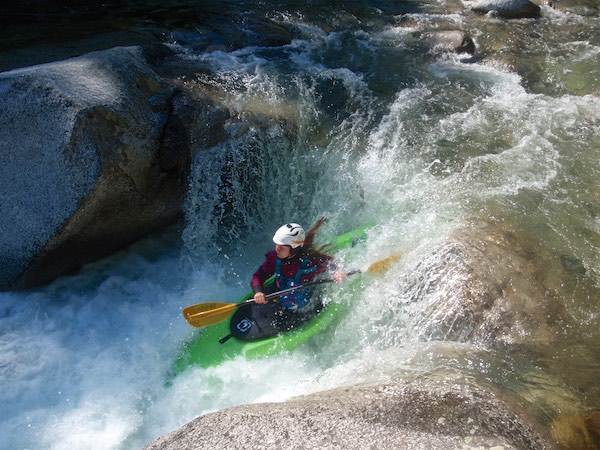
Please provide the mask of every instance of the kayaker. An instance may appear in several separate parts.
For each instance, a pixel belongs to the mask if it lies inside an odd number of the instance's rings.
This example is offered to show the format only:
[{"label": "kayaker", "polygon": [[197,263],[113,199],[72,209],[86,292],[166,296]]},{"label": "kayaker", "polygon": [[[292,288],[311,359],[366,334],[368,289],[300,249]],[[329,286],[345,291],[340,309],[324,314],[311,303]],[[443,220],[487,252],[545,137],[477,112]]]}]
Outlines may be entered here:
[{"label": "kayaker", "polygon": [[[254,299],[257,305],[263,305],[267,303],[264,283],[270,276],[275,275],[275,281],[270,288],[270,292],[278,291],[310,282],[319,275],[336,268],[331,257],[327,252],[328,246],[316,247],[314,242],[316,235],[325,221],[326,217],[320,217],[307,233],[298,223],[289,223],[282,226],[278,229],[273,237],[275,249],[267,252],[265,260],[254,274],[251,280],[251,286],[254,292]],[[311,300],[311,293],[309,289],[300,289],[278,297],[277,307],[292,321],[302,321],[314,315],[322,306],[319,301]],[[337,282],[342,281],[346,276],[343,271],[335,270],[331,277]]]}]

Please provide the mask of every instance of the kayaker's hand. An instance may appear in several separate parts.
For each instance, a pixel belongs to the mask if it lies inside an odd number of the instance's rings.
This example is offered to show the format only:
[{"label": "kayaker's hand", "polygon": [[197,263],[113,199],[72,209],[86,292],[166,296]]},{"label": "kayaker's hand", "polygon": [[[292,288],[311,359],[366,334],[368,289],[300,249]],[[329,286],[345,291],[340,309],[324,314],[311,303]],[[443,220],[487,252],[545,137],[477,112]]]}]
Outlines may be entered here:
[{"label": "kayaker's hand", "polygon": [[264,293],[260,292],[256,292],[254,296],[254,299],[257,304],[263,304],[267,303],[267,300]]},{"label": "kayaker's hand", "polygon": [[347,278],[347,276],[345,272],[341,271],[338,271],[334,272],[332,277],[335,282],[338,283],[339,283]]}]

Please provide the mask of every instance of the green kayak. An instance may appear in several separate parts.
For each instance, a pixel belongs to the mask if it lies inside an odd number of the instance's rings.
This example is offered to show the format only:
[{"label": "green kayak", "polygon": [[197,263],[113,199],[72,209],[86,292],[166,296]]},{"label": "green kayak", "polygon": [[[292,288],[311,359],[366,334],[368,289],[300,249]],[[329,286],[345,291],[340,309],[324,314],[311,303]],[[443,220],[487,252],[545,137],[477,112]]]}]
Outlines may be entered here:
[{"label": "green kayak", "polygon": [[[272,337],[256,340],[240,340],[235,337],[231,337],[230,319],[201,329],[199,333],[185,345],[175,362],[174,370],[176,374],[181,373],[188,367],[193,365],[203,367],[217,366],[225,361],[241,356],[247,359],[253,359],[271,356],[282,352],[291,350],[303,344],[319,333],[328,328],[333,323],[340,318],[347,309],[347,306],[333,302],[324,307],[319,314],[307,322],[298,325],[291,330]],[[365,227],[349,232],[338,237],[334,243],[335,250],[340,250],[352,247],[366,238]],[[253,293],[249,292],[237,302],[243,302],[253,297]],[[273,276],[267,283],[273,283]]]}]

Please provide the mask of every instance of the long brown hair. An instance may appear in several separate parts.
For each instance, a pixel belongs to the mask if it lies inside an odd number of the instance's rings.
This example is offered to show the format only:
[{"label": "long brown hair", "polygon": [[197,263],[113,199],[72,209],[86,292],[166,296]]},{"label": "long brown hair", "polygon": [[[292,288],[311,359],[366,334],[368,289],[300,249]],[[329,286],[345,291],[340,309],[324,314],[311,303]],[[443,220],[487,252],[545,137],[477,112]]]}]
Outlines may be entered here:
[{"label": "long brown hair", "polygon": [[300,253],[303,256],[311,258],[320,258],[326,260],[330,260],[333,258],[329,253],[332,249],[332,244],[326,244],[315,248],[315,239],[317,234],[327,219],[325,216],[321,216],[306,233],[304,244],[301,248]]}]

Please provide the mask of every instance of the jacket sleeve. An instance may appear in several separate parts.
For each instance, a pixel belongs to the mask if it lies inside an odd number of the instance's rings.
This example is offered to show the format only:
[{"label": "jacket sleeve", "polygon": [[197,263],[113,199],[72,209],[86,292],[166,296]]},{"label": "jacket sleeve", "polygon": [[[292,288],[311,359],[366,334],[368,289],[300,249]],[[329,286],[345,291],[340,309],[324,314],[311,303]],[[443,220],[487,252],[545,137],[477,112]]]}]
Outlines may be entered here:
[{"label": "jacket sleeve", "polygon": [[329,258],[317,258],[314,264],[318,267],[317,268],[316,274],[321,274],[327,272],[331,272],[335,271],[337,266],[336,265],[333,259]]},{"label": "jacket sleeve", "polygon": [[263,286],[265,281],[271,276],[275,273],[275,269],[276,251],[269,251],[266,255],[265,261],[261,265],[258,270],[254,273],[251,279],[251,287],[254,292],[263,292]]}]

